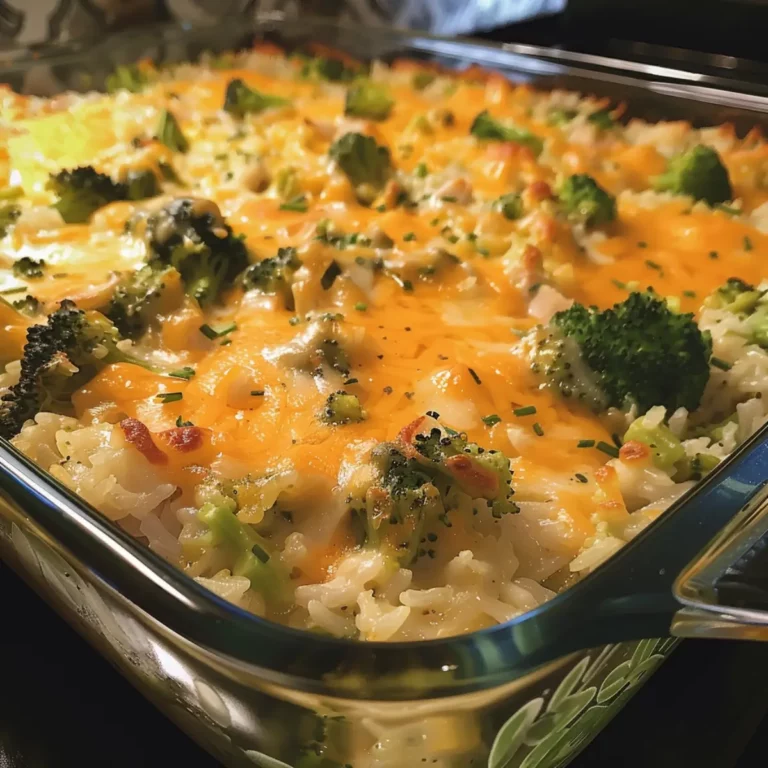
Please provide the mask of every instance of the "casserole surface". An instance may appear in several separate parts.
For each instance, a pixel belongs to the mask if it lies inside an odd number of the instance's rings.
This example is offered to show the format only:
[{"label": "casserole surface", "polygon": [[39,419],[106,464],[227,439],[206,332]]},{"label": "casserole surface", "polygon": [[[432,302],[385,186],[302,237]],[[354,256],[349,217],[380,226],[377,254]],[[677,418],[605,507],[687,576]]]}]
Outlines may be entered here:
[{"label": "casserole surface", "polygon": [[[56,377],[67,367],[66,398],[46,385],[15,444],[107,515],[214,591],[251,611],[303,628],[371,640],[421,639],[476,630],[526,612],[618,550],[763,422],[766,363],[761,282],[765,276],[765,145],[756,132],[739,139],[729,127],[695,130],[683,123],[621,125],[621,107],[563,92],[540,93],[479,71],[450,76],[404,61],[367,70],[326,50],[291,59],[268,47],[158,72],[150,63],[115,73],[112,96],[67,94],[47,101],[5,93],[6,185],[4,345],[6,412],[21,398],[18,363],[28,326],[44,323],[63,297],[75,301],[57,312],[100,323],[102,311],[131,342],[99,337],[94,360],[56,359]],[[695,312],[714,349],[700,343],[706,371],[669,367],[670,402],[612,402],[593,360],[577,377],[582,404],[565,397],[536,356],[556,313],[578,304],[605,309],[634,295],[677,313]],[[708,146],[727,170],[728,194],[707,201],[653,188],[676,158]],[[587,176],[603,196],[568,204],[568,183]],[[78,180],[74,171],[86,166],[105,176]],[[643,357],[626,378],[647,379]],[[119,352],[151,367],[112,361]],[[702,390],[678,401],[695,377]],[[672,349],[671,339],[646,339]]]}]

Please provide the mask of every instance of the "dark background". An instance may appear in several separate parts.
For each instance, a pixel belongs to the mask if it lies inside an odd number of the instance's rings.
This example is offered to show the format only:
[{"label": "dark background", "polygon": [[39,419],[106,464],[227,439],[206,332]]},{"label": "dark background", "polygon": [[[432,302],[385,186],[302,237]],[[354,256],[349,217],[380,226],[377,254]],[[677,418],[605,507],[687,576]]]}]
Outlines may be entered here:
[{"label": "dark background", "polygon": [[[122,768],[182,766],[186,768],[217,768],[217,764],[151,706],[10,571],[0,563],[0,591],[3,619],[0,623],[0,768]],[[649,768],[751,768],[765,764],[768,751],[768,645],[697,640],[685,642],[576,762],[573,768]],[[768,62],[768,49],[760,32],[768,28],[768,4],[759,0],[731,0],[721,3],[691,2],[676,0],[580,0],[559,17],[536,20],[488,33],[490,39],[560,46],[567,49],[696,68],[702,65],[721,67],[732,76],[741,77],[739,64],[729,57],[740,56]]]}]

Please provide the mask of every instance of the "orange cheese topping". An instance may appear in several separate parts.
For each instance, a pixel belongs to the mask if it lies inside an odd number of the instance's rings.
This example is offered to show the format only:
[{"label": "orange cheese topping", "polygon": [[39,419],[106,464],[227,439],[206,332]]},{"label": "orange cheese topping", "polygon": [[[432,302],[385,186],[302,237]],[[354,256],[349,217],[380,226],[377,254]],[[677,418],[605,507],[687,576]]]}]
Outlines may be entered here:
[{"label": "orange cheese topping", "polygon": [[[531,493],[554,473],[592,472],[608,457],[576,446],[580,440],[610,441],[610,432],[592,414],[572,409],[539,384],[519,350],[519,335],[539,321],[527,312],[538,283],[546,282],[564,297],[604,308],[649,285],[661,295],[678,297],[684,311],[697,311],[704,297],[731,276],[757,283],[768,277],[768,238],[753,213],[768,200],[764,178],[768,147],[754,138],[738,141],[727,127],[699,135],[688,124],[598,130],[582,117],[601,104],[586,100],[573,128],[547,121],[547,96],[497,78],[444,78],[418,91],[411,84],[407,69],[395,67],[389,85],[392,113],[383,121],[344,117],[344,87],[301,79],[289,66],[283,76],[247,68],[201,71],[199,79],[167,78],[138,93],[73,102],[63,111],[35,113],[13,102],[18,134],[7,139],[8,179],[24,188],[25,204],[44,206],[53,201],[44,185],[49,173],[89,163],[116,177],[125,170],[171,162],[181,183],[165,192],[206,197],[217,203],[256,261],[295,246],[304,265],[293,281],[294,308],[287,309],[281,296],[247,297],[233,287],[225,305],[203,311],[189,303],[165,317],[147,341],[196,369],[191,381],[172,380],[125,363],[108,367],[73,397],[78,416],[110,414],[110,420],[139,419],[156,436],[183,419],[206,431],[206,443],[194,463],[207,465],[224,455],[262,474],[287,461],[324,493],[333,494],[345,451],[367,441],[393,440],[403,426],[427,411],[437,411],[446,425],[465,432],[473,442],[503,451],[515,461],[515,484]],[[114,287],[114,272],[136,267],[145,256],[140,240],[123,230],[138,204],[116,203],[98,211],[87,225],[23,226],[23,219],[8,239],[15,253],[45,259],[52,264],[44,278],[25,289],[49,304],[64,297],[97,308]],[[691,199],[642,197],[665,167],[670,148],[715,142],[728,169],[741,214],[693,205]],[[329,160],[329,147],[345,131],[363,131],[388,148],[398,179],[409,189],[413,205],[395,205],[386,192],[371,207],[358,202],[346,176]],[[588,173],[617,198],[618,219],[582,242],[582,234],[559,211],[554,194],[567,174]],[[313,323],[336,322],[347,349],[350,369],[341,382],[327,381],[295,363]],[[592,487],[552,492],[575,549],[594,532]],[[227,84],[239,77],[250,87],[292,103],[238,120],[222,111]],[[485,110],[544,141],[542,155],[519,143],[478,140],[469,133],[476,114]],[[334,427],[318,419],[328,394],[339,386],[358,397],[368,416],[361,422]],[[151,140],[161,109],[171,109],[191,149],[185,154],[143,148],[133,139]],[[388,237],[393,247],[378,249],[349,242],[343,249],[317,240],[318,223],[329,221],[340,232],[374,238],[374,227]],[[336,553],[351,545],[343,530],[316,553],[310,581],[332,567]],[[4,346],[19,349],[26,322],[1,305]],[[307,210],[286,210],[276,179],[290,171]],[[522,193],[524,213],[511,221],[492,203],[503,194]],[[204,339],[197,330],[204,323],[236,323],[226,338]],[[334,259],[342,273],[327,290],[319,282]],[[261,163],[264,185],[246,183],[246,175]],[[156,395],[173,390],[183,397],[164,404]],[[523,406],[535,406],[535,415],[514,415]],[[374,259],[384,260],[384,270],[368,270]],[[173,454],[174,473],[184,456]],[[323,322],[322,313],[344,316]]]}]

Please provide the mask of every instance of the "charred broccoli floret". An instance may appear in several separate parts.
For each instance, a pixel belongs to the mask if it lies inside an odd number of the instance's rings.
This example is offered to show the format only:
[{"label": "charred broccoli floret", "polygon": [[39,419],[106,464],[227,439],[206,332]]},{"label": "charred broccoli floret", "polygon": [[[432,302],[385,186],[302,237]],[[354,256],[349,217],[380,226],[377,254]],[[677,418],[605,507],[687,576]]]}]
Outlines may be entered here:
[{"label": "charred broccoli floret", "polygon": [[703,200],[711,206],[734,199],[728,172],[716,151],[708,146],[698,145],[670,161],[665,172],[655,179],[654,186],[657,191],[667,191],[680,195],[686,195],[698,200]]},{"label": "charred broccoli floret", "polygon": [[340,390],[328,396],[326,403],[321,413],[321,419],[328,424],[339,425],[363,421],[367,418],[367,414],[363,408],[358,397],[343,390]]},{"label": "charred broccoli floret", "polygon": [[42,312],[42,304],[35,296],[28,294],[23,298],[13,301],[12,305],[15,310],[28,317],[38,317]]},{"label": "charred broccoli floret", "polygon": [[593,178],[585,174],[576,174],[567,178],[561,187],[558,195],[560,202],[569,218],[582,223],[588,227],[609,223],[616,218],[616,207],[615,198],[601,187],[597,183]]},{"label": "charred broccoli floret", "polygon": [[66,223],[85,223],[96,210],[110,203],[122,200],[139,200],[159,194],[160,190],[156,176],[150,171],[146,170],[129,172],[124,181],[117,182],[107,175],[98,172],[91,166],[84,166],[69,170],[65,170],[50,176],[47,188],[56,194],[58,198],[53,207],[57,209]]},{"label": "charred broccoli floret", "polygon": [[182,153],[186,153],[189,148],[189,143],[182,131],[175,116],[169,110],[163,110],[160,116],[156,135],[158,141],[173,151]]},{"label": "charred broccoli floret", "polygon": [[503,123],[492,117],[486,109],[476,116],[470,128],[470,133],[480,140],[503,141],[514,142],[526,146],[537,156],[541,153],[543,146],[543,140],[527,129]]},{"label": "charred broccoli floret", "polygon": [[522,196],[516,193],[509,193],[501,196],[495,201],[494,205],[508,220],[515,220],[521,218],[524,212],[524,206]]},{"label": "charred broccoli floret", "polygon": [[347,91],[345,102],[345,114],[349,116],[365,118],[379,121],[384,120],[388,117],[394,104],[387,88],[380,84],[365,80],[353,84]]},{"label": "charred broccoli floret", "polygon": [[673,410],[681,406],[693,411],[698,405],[710,374],[711,335],[699,329],[692,314],[678,314],[670,310],[665,301],[652,293],[631,293],[626,300],[603,312],[577,304],[555,315],[547,328],[535,332],[532,347],[532,369],[543,376],[546,385],[558,390],[562,396],[575,399],[599,412],[609,406],[623,408],[634,402],[642,413],[656,404]]},{"label": "charred broccoli floret", "polygon": [[89,380],[108,364],[120,362],[129,362],[149,368],[147,364],[121,351],[118,344],[121,340],[116,328],[98,311],[85,312],[76,308],[73,302],[66,300],[47,319],[46,324],[34,325],[29,328],[22,358],[20,379],[0,401],[0,436],[9,439],[18,433],[25,422],[42,410],[67,411],[71,408],[70,398],[73,392]]},{"label": "charred broccoli floret", "polygon": [[256,290],[268,294],[282,294],[287,309],[293,309],[293,296],[291,290],[291,279],[294,272],[303,265],[297,254],[296,249],[291,247],[279,248],[276,256],[264,259],[251,265],[244,273],[242,277],[242,284],[245,291]]},{"label": "charred broccoli floret", "polygon": [[374,138],[358,133],[351,132],[344,135],[331,145],[329,153],[331,157],[350,180],[360,201],[369,205],[384,187],[392,171],[390,154],[388,149],[377,144]]},{"label": "charred broccoli floret", "polygon": [[0,207],[0,238],[5,237],[21,214],[21,210],[20,207],[14,204],[7,204]]},{"label": "charred broccoli floret", "polygon": [[722,286],[717,289],[705,302],[706,307],[716,309],[724,309],[740,318],[743,322],[734,332],[739,333],[750,343],[758,345],[768,350],[768,290],[762,290],[737,278],[731,278]]},{"label": "charred broccoli floret", "polygon": [[269,94],[264,94],[248,87],[242,79],[237,78],[230,81],[226,90],[223,109],[236,117],[241,118],[248,114],[257,114],[267,109],[286,105],[290,103],[287,99]]},{"label": "charred broccoli floret", "polygon": [[45,260],[36,260],[28,256],[24,256],[14,262],[12,269],[13,275],[20,279],[38,279],[43,277],[46,264]]},{"label": "charred broccoli floret", "polygon": [[174,276],[175,271],[174,267],[158,265],[146,265],[140,269],[127,275],[119,282],[109,303],[103,312],[125,338],[137,338],[142,335],[151,321],[157,314],[158,305],[166,289],[168,280]]},{"label": "charred broccoli floret", "polygon": [[201,305],[216,301],[226,287],[232,284],[240,273],[248,266],[248,254],[243,239],[233,234],[231,227],[225,222],[217,206],[210,201],[193,198],[177,198],[148,219],[147,227],[148,244],[151,252],[150,265],[156,269],[161,266],[175,268],[181,275],[186,293],[199,301]]}]

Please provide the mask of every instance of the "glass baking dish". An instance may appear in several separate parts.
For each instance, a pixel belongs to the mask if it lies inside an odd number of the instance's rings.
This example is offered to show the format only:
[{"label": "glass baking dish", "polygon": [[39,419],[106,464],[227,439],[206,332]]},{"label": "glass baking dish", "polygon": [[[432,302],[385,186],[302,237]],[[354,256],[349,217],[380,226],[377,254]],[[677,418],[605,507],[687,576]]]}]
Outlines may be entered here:
[{"label": "glass baking dish", "polygon": [[[0,555],[173,720],[228,766],[250,765],[301,768],[409,768],[427,763],[441,768],[564,766],[609,720],[675,646],[680,636],[765,638],[765,594],[744,564],[768,527],[768,505],[763,488],[768,477],[768,426],[609,562],[564,593],[530,613],[502,625],[468,635],[419,643],[356,643],[300,632],[264,621],[214,596],[108,521],[0,440]],[[19,89],[44,94],[98,86],[116,66],[147,56],[162,62],[194,59],[201,51],[232,49],[265,37],[290,49],[310,41],[325,43],[361,59],[407,57],[432,60],[450,68],[475,64],[543,88],[562,87],[628,101],[630,116],[684,118],[700,125],[731,121],[740,133],[768,121],[768,88],[756,86],[750,93],[736,92],[724,78],[525,46],[497,46],[392,30],[347,26],[317,19],[269,15],[202,28],[188,25],[151,28],[98,41],[35,51],[20,49],[2,53],[3,80]]]}]

